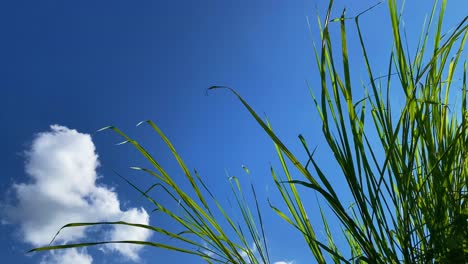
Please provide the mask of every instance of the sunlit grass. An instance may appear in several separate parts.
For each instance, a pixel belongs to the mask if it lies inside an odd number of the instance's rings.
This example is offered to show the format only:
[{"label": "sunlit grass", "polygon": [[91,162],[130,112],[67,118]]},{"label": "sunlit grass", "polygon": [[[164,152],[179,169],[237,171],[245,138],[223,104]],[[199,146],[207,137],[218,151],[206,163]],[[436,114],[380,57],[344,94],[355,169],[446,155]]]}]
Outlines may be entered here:
[{"label": "sunlit grass", "polygon": [[[416,50],[411,53],[407,50],[399,10],[395,0],[388,0],[388,9],[392,24],[393,48],[390,52],[386,77],[377,79],[367,52],[359,22],[360,15],[350,18],[343,15],[333,20],[330,16],[334,1],[331,1],[323,23],[319,22],[321,41],[314,50],[321,80],[321,93],[316,98],[312,93],[312,99],[321,118],[323,135],[334,157],[337,167],[353,198],[352,205],[343,203],[322,166],[314,159],[313,152],[302,135],[298,137],[310,159],[304,165],[279,139],[268,122],[259,117],[252,107],[232,88],[214,85],[211,90],[228,89],[236,96],[272,140],[281,164],[281,173],[271,167],[271,175],[284,204],[270,206],[280,217],[302,234],[305,243],[318,264],[330,260],[336,263],[466,263],[468,259],[468,206],[467,202],[468,166],[466,161],[468,154],[466,63],[462,55],[468,33],[467,16],[449,33],[443,34],[442,30],[446,1],[435,3]],[[229,215],[198,174],[189,170],[169,140],[153,122],[145,121],[165,142],[184,173],[192,189],[184,191],[143,146],[115,127],[106,127],[119,134],[149,161],[151,168],[132,167],[155,177],[155,184],[145,190],[126,180],[138,192],[149,200],[159,212],[167,215],[182,231],[169,230],[156,227],[122,222],[102,223],[74,223],[64,227],[110,224],[115,225],[129,225],[150,230],[178,241],[177,244],[136,241],[116,241],[50,246],[33,249],[37,251],[86,246],[107,243],[131,243],[159,247],[196,255],[211,263],[270,263],[265,231],[259,204],[253,184],[249,192],[255,203],[248,204],[237,178],[231,178],[233,198],[242,218],[235,220]],[[321,213],[327,239],[321,242],[316,235],[318,229],[309,221],[304,203],[298,191],[299,187],[315,193],[324,200],[333,211],[333,215]],[[357,27],[357,34],[368,75],[369,85],[351,83],[352,69],[348,62],[347,29],[350,25]],[[152,198],[152,192],[166,192],[179,206],[178,210],[168,207]],[[331,233],[327,223],[334,215],[344,230],[342,234]],[[395,108],[391,101],[392,91],[401,91],[404,96],[401,108]],[[329,31],[332,26],[340,27],[340,40],[332,40]],[[341,235],[345,237],[349,248],[336,245],[334,238]],[[358,89],[364,89],[365,98],[355,98],[352,93]],[[453,82],[458,71],[462,74],[462,82]],[[455,104],[452,94],[460,95],[462,101]],[[378,139],[369,139],[370,131],[376,131]]]}]

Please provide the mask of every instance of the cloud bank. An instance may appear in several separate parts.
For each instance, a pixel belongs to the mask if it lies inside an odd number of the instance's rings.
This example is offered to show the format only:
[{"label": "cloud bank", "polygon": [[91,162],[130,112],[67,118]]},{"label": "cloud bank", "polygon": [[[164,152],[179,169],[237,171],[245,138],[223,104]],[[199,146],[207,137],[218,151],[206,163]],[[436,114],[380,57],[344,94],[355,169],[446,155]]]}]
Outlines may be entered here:
[{"label": "cloud bank", "polygon": [[[37,134],[26,154],[25,170],[28,177],[28,182],[14,184],[12,188],[16,204],[7,206],[7,221],[19,225],[23,240],[33,246],[40,246],[47,245],[61,226],[71,222],[125,221],[143,224],[149,224],[149,216],[143,208],[131,208],[127,210],[122,210],[117,195],[114,190],[96,183],[99,162],[91,136],[60,125],[51,125],[50,131]],[[125,226],[114,226],[109,230],[100,230],[106,234],[99,234],[99,239],[126,240],[147,240],[150,236],[149,230]],[[93,259],[85,250],[72,249],[51,253],[47,256],[44,263],[92,263]],[[70,228],[62,231],[57,238],[57,243],[73,243],[84,239],[89,230],[85,228]],[[107,246],[111,252],[116,252],[133,261],[138,261],[141,246],[120,244]]]}]

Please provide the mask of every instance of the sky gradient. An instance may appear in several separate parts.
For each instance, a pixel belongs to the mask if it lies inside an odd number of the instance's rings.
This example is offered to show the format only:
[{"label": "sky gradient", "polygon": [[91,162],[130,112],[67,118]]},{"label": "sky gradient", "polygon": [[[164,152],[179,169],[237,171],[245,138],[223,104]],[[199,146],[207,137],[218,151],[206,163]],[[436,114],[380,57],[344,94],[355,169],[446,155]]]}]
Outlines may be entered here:
[{"label": "sky gradient", "polygon": [[[139,121],[151,119],[165,132],[191,169],[196,169],[220,198],[229,189],[228,176],[246,177],[241,165],[249,167],[265,213],[265,223],[272,260],[278,264],[294,263],[299,264],[308,263],[311,257],[301,236],[270,210],[266,202],[267,197],[281,205],[269,171],[270,163],[280,170],[272,142],[234,96],[225,90],[205,91],[211,85],[227,85],[234,88],[260,113],[265,113],[282,140],[305,161],[306,156],[296,135],[302,134],[311,145],[318,146],[316,157],[330,173],[332,183],[341,188],[341,175],[333,175],[335,166],[320,132],[320,122],[305,81],[310,82],[313,93],[319,94],[319,75],[316,67],[311,41],[319,41],[319,32],[316,25],[316,14],[324,17],[328,1],[299,0],[281,1],[133,1],[17,1],[0,2],[0,31],[3,39],[0,43],[0,118],[3,141],[0,162],[4,170],[0,179],[1,202],[0,253],[5,263],[92,263],[117,263],[203,263],[198,259],[178,253],[152,248],[105,247],[56,253],[24,254],[28,249],[48,242],[69,215],[84,221],[115,219],[125,219],[166,226],[171,223],[160,222],[147,202],[113,172],[117,171],[141,186],[151,186],[152,178],[129,170],[129,166],[148,164],[129,145],[115,146],[121,139],[112,132],[95,132],[108,124],[117,126],[147,146],[174,177],[183,175],[164,144],[148,127],[134,127]],[[391,34],[386,2],[362,17],[361,23],[375,72],[385,74],[391,47]],[[416,45],[425,15],[431,11],[431,3],[423,5],[408,1],[404,17],[410,49]],[[349,32],[350,65],[355,65],[352,82],[368,81],[353,23],[350,19]],[[157,241],[159,237],[124,229],[104,229],[90,231],[90,239],[136,236]],[[464,0],[448,2],[445,32],[453,27],[466,13]],[[373,5],[376,1],[346,1],[347,15],[352,16]],[[320,222],[314,195],[305,194],[313,223]],[[64,235],[63,241],[83,238],[84,230]],[[336,3],[332,17],[341,15],[344,3]],[[337,24],[332,31],[332,37],[338,37]],[[305,17],[310,17],[311,35]]]}]

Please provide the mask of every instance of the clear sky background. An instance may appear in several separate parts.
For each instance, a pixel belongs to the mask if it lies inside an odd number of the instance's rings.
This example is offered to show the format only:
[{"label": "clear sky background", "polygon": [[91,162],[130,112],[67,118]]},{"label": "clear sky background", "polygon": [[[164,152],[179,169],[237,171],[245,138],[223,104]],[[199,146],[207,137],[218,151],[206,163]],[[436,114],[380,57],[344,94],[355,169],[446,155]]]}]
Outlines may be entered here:
[{"label": "clear sky background", "polygon": [[[270,163],[280,171],[272,142],[233,95],[222,90],[205,93],[208,86],[227,85],[236,89],[260,113],[266,113],[281,139],[306,162],[306,157],[296,136],[302,133],[310,145],[318,146],[316,157],[329,173],[332,182],[339,189],[344,189],[342,178],[334,169],[330,154],[320,134],[320,123],[306,84],[308,80],[315,94],[319,94],[319,75],[315,65],[311,40],[320,41],[316,22],[316,13],[324,17],[328,1],[306,0],[274,1],[255,0],[221,1],[18,1],[0,2],[0,117],[2,145],[0,156],[2,171],[0,179],[1,204],[0,253],[3,263],[119,263],[203,263],[196,258],[159,249],[115,246],[28,255],[24,252],[35,246],[47,244],[60,226],[70,221],[119,220],[137,221],[166,226],[171,224],[160,221],[147,202],[111,171],[115,170],[143,186],[152,185],[151,177],[128,170],[131,165],[148,165],[129,145],[114,146],[121,139],[110,132],[94,133],[97,129],[109,125],[117,126],[146,145],[175,177],[182,177],[182,173],[157,135],[146,126],[134,128],[140,120],[151,119],[166,133],[191,169],[197,169],[222,201],[229,186],[225,171],[248,182],[241,164],[249,168],[265,213],[265,224],[272,262],[308,264],[311,257],[301,236],[270,210],[266,202],[267,197],[281,207],[269,170]],[[375,71],[385,75],[391,44],[391,33],[386,2],[361,18],[361,22]],[[430,13],[431,1],[408,1],[404,16],[410,48],[416,46],[425,13]],[[349,48],[354,82],[368,81],[354,29],[354,23],[349,21]],[[158,241],[158,236],[123,229],[87,230],[88,239],[133,237]],[[448,3],[445,30],[449,29],[466,14],[466,0],[453,0]],[[346,4],[348,16],[352,16],[372,5],[376,1],[338,1],[331,17],[338,17]],[[314,195],[305,194],[312,223],[320,223]],[[63,235],[67,241],[83,241],[83,229]],[[308,32],[306,16],[311,19],[312,35]],[[332,35],[337,37],[337,23]],[[339,234],[341,229],[334,227],[334,231]]]}]

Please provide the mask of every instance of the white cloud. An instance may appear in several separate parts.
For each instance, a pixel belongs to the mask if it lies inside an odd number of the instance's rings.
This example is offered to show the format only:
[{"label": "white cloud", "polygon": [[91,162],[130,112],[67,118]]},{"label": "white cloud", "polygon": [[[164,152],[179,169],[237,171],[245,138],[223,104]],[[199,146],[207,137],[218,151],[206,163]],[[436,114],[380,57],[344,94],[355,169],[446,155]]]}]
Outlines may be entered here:
[{"label": "white cloud", "polygon": [[[125,220],[129,222],[149,224],[149,216],[143,208],[139,209],[133,208],[122,212],[117,195],[112,189],[96,184],[97,174],[96,169],[99,165],[98,156],[95,151],[95,147],[89,134],[84,134],[72,129],[57,125],[51,125],[51,131],[38,134],[26,154],[27,158],[25,166],[26,173],[29,177],[29,182],[13,184],[12,189],[16,195],[17,204],[7,206],[8,222],[20,225],[23,239],[34,246],[41,246],[49,243],[51,239],[62,225],[72,222],[85,222]],[[151,235],[149,230],[125,226],[114,226],[104,238],[146,240]],[[83,262],[76,261],[71,263],[92,263],[92,258],[84,251],[71,250],[50,254],[53,258],[63,260],[83,260]],[[70,228],[62,231],[57,239],[59,243],[74,242],[86,236],[86,228]],[[110,246],[123,255],[133,260],[138,260],[139,247],[124,245]],[[61,260],[56,263],[66,263]]]},{"label": "white cloud", "polygon": [[[147,229],[135,229],[134,227],[126,226],[120,226],[117,228],[116,226],[110,233],[110,239],[114,241],[127,240],[137,240],[144,241],[148,239],[150,234]],[[125,212],[124,212],[120,220],[125,222],[143,224],[149,224],[149,216],[143,208],[139,209],[133,208]],[[139,260],[138,252],[141,250],[142,246],[131,244],[109,244],[108,247],[119,252],[135,262]]]},{"label": "white cloud", "polygon": [[278,261],[274,262],[274,264],[293,264],[296,262],[292,261]]},{"label": "white cloud", "polygon": [[93,258],[84,250],[79,251],[76,249],[71,248],[73,249],[68,249],[60,251],[55,251],[53,252],[49,255],[44,258],[41,262],[41,264],[78,264],[76,263],[83,264],[90,264],[93,262]]},{"label": "white cloud", "polygon": [[[250,248],[249,249],[251,253],[255,255],[258,251],[255,243],[253,241],[252,244]],[[248,260],[248,252],[245,250],[240,250],[240,254],[241,256],[244,260]]]}]

